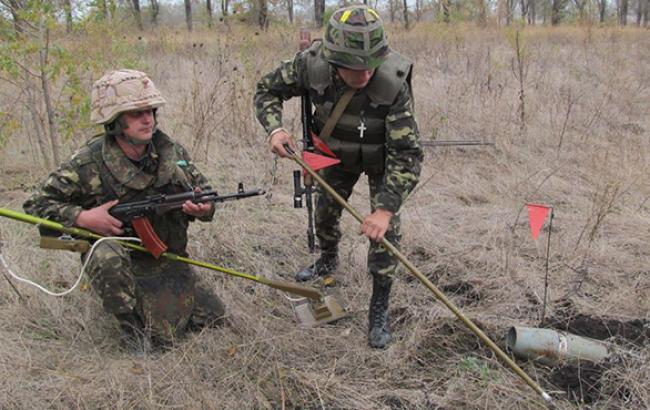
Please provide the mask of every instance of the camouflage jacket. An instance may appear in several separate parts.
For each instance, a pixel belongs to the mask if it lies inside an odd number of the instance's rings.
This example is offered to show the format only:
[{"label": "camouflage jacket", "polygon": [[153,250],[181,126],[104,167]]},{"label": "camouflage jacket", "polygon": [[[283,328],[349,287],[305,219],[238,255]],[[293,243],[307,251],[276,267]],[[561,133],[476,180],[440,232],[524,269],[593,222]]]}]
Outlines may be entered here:
[{"label": "camouflage jacket", "polygon": [[[384,183],[378,198],[378,207],[396,213],[400,208],[402,203],[418,182],[423,158],[423,152],[419,139],[419,133],[414,114],[414,107],[410,82],[404,82],[393,101],[387,107],[383,121],[384,134],[382,156],[384,163],[381,168],[384,176]],[[336,72],[334,66],[329,67],[330,79],[328,89],[317,93],[313,86],[314,80],[309,78],[309,73],[314,71],[310,65],[314,59],[309,57],[309,52],[314,53],[314,47],[296,55],[294,59],[282,62],[279,67],[266,75],[258,82],[255,97],[255,105],[257,118],[268,133],[282,126],[282,103],[291,98],[309,93],[313,101],[322,103],[322,95],[333,95],[336,100],[329,102],[330,109],[346,91],[346,85]],[[371,88],[382,88],[371,82],[381,80],[376,74],[367,87],[361,90],[362,94]],[[342,118],[355,109],[352,102],[346,109]],[[316,117],[322,111],[317,104]],[[366,98],[369,105],[371,98]],[[332,136],[337,136],[335,130]]]},{"label": "camouflage jacket", "polygon": [[[136,164],[127,158],[113,137],[101,135],[90,140],[74,154],[70,159],[49,175],[38,190],[24,203],[23,207],[27,213],[59,222],[67,226],[72,226],[81,211],[93,208],[114,199],[124,202],[144,199],[148,195],[186,192],[197,186],[203,189],[210,189],[207,180],[196,167],[184,148],[160,131],[155,131],[153,138],[153,142],[147,156]],[[178,209],[162,215],[151,215],[150,220],[154,229],[162,241],[168,245],[171,252],[185,254],[187,242],[187,227],[194,218]],[[207,221],[213,218],[213,213],[199,219]]]}]

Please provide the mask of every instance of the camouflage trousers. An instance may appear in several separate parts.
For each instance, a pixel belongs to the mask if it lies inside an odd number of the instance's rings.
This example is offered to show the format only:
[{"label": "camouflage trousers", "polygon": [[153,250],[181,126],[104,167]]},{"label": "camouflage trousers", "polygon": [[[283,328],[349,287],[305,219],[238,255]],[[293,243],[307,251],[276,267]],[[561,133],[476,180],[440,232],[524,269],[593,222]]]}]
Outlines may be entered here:
[{"label": "camouflage trousers", "polygon": [[[340,221],[343,208],[320,185],[317,189],[317,202],[315,212],[315,226],[320,248],[322,253],[335,253],[338,249],[338,244],[341,238]],[[399,263],[397,258],[389,253],[379,242],[370,241],[367,262],[369,274],[392,277],[395,273]],[[345,172],[337,167],[322,169],[319,173],[332,188],[347,201],[361,174]],[[371,211],[374,212],[378,206],[377,199],[384,182],[382,173],[374,175],[368,175]],[[389,228],[385,235],[386,239],[399,249],[401,238],[401,227],[399,215],[394,215],[391,220]]]},{"label": "camouflage trousers", "polygon": [[197,285],[191,267],[186,264],[161,258],[157,260],[146,254],[131,253],[115,242],[108,241],[100,244],[96,247],[86,268],[86,272],[90,279],[93,289],[99,294],[104,308],[108,313],[119,315],[134,313],[139,317],[147,330],[155,337],[163,342],[168,343],[180,337],[189,329],[197,329],[216,324],[218,320],[224,316],[225,309],[218,297],[208,290]]}]

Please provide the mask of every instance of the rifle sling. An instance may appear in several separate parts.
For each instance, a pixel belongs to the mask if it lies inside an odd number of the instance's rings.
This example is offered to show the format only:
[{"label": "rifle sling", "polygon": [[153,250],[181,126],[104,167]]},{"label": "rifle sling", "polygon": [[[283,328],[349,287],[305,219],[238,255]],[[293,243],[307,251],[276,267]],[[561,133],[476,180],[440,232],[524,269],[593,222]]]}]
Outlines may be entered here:
[{"label": "rifle sling", "polygon": [[323,127],[319,136],[320,139],[325,140],[330,136],[338,121],[342,115],[345,109],[355,94],[356,90],[352,88],[348,88],[347,90],[341,97],[336,104],[331,114]]}]

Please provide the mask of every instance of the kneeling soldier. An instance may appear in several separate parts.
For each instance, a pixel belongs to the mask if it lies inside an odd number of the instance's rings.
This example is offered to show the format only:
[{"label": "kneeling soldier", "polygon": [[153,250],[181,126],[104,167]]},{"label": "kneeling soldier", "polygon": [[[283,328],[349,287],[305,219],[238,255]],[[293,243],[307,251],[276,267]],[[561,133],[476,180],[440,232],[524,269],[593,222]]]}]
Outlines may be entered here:
[{"label": "kneeling soldier", "polygon": [[[71,226],[78,226],[105,236],[124,236],[126,226],[107,212],[117,203],[138,200],[157,194],[173,194],[198,189],[209,189],[208,181],[198,170],[183,147],[157,128],[156,110],[166,102],[146,73],[132,70],[116,70],[106,74],[93,85],[91,96],[91,122],[104,125],[104,132],[90,140],[46,179],[40,188],[23,205],[26,212]],[[99,294],[105,310],[115,316],[126,335],[151,335],[153,341],[167,346],[189,329],[215,324],[224,314],[224,306],[215,294],[197,285],[193,272],[188,265],[138,252],[130,252],[113,241],[106,241],[97,246],[86,269],[94,290]],[[196,218],[202,221],[213,220],[214,204],[196,204],[187,200],[182,209],[150,217],[155,233],[168,245],[170,252],[186,256],[188,225]]]}]

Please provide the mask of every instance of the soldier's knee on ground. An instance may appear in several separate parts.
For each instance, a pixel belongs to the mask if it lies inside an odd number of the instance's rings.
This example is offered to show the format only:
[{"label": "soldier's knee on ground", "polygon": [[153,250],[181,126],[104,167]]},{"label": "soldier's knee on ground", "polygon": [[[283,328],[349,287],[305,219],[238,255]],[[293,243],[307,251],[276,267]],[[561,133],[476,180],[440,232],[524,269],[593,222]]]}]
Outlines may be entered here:
[{"label": "soldier's knee on ground", "polygon": [[101,299],[104,309],[108,312],[114,314],[126,314],[132,311],[136,307],[135,288],[135,283],[131,269],[131,263],[128,253],[121,246],[111,241],[100,243],[97,247],[96,247],[86,268],[86,272],[90,278],[93,289],[97,292]]},{"label": "soldier's knee on ground", "polygon": [[225,307],[223,303],[215,293],[199,285],[197,285],[195,289],[195,304],[189,324],[189,330],[195,331],[207,327],[217,327],[223,324],[225,313]]}]

